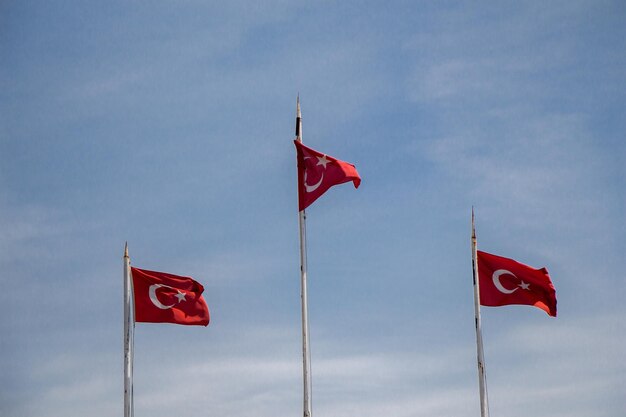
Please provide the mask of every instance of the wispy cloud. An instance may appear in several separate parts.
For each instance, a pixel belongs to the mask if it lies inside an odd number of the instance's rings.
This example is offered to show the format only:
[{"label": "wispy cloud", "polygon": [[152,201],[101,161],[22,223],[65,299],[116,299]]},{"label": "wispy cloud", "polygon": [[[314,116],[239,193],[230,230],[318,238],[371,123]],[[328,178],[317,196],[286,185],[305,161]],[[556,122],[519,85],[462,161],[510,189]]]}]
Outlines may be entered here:
[{"label": "wispy cloud", "polygon": [[301,92],[305,136],[321,150],[357,164],[364,181],[357,192],[345,185],[334,189],[309,212],[310,303],[313,338],[313,412],[336,416],[474,416],[479,412],[472,327],[468,237],[469,207],[476,206],[480,248],[550,269],[559,299],[559,318],[551,321],[529,307],[484,310],[485,340],[493,415],[618,415],[623,408],[623,302],[623,162],[624,8],[611,2],[501,3],[489,6],[412,3],[365,4],[328,2],[318,5],[282,0],[253,4],[243,1],[210,4],[192,0],[173,3],[71,7],[53,2],[43,8],[16,2],[7,6],[1,55],[10,65],[3,69],[0,220],[2,331],[0,414],[10,417],[112,415],[122,412],[121,257],[124,241],[129,240],[133,265],[195,276],[205,286],[213,321],[207,329],[155,325],[137,326],[135,389],[137,414],[265,416],[300,414],[302,398],[297,222],[293,136],[295,94]]}]

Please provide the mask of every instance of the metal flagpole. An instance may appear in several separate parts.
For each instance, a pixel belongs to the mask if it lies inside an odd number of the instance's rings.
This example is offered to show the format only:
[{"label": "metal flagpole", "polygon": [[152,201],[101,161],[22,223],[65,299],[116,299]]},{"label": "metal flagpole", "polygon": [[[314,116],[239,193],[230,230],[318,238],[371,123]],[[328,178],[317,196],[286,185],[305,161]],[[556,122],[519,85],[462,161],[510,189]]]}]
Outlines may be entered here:
[{"label": "metal flagpole", "polygon": [[[303,384],[304,388],[303,407],[303,413],[304,417],[312,417],[311,398],[311,375],[310,354],[309,339],[308,316],[307,283],[306,235],[306,213],[304,209],[299,212],[300,259],[301,263],[301,293],[302,315],[302,335],[303,357]],[[302,122],[299,98],[298,94],[297,101],[296,134],[296,140],[301,143],[302,141]]]},{"label": "metal flagpole", "polygon": [[134,326],[131,308],[132,285],[131,281],[130,260],[128,252],[128,246],[126,242],[124,253],[124,338],[124,417],[132,417],[134,413],[133,406],[133,356],[134,334],[133,330]]},{"label": "metal flagpole", "polygon": [[489,417],[489,412],[485,368],[485,364],[483,348],[481,323],[480,308],[480,298],[478,274],[477,253],[477,242],[475,230],[474,213],[473,206],[472,209],[472,235],[471,239],[472,253],[473,278],[474,296],[475,325],[476,331],[477,353],[477,357],[479,384],[480,397],[481,417]]}]

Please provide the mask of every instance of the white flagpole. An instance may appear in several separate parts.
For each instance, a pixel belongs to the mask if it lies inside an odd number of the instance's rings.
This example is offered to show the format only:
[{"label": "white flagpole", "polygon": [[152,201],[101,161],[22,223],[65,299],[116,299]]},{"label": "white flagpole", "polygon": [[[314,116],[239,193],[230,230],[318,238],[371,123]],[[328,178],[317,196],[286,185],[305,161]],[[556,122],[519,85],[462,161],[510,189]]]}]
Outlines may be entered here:
[{"label": "white flagpole", "polygon": [[[312,417],[311,396],[311,373],[310,356],[309,339],[308,316],[307,281],[306,237],[306,213],[304,209],[299,212],[300,259],[301,263],[301,287],[302,321],[303,370],[303,384],[304,388],[303,407],[303,413],[304,417]],[[298,94],[297,103],[296,132],[296,140],[302,144],[302,123],[299,96]]]},{"label": "white flagpole", "polygon": [[131,305],[132,289],[130,265],[130,260],[128,252],[128,246],[126,242],[124,253],[124,338],[124,417],[132,417],[134,413],[133,400],[133,337],[133,323],[134,319],[132,316]]},{"label": "white flagpole", "polygon": [[480,296],[478,274],[477,251],[477,242],[475,230],[474,211],[472,206],[472,235],[471,239],[472,253],[473,278],[474,296],[475,326],[476,331],[477,353],[478,374],[479,382],[480,399],[481,417],[489,417],[489,412],[487,390],[484,355],[483,348],[481,323],[480,308]]}]

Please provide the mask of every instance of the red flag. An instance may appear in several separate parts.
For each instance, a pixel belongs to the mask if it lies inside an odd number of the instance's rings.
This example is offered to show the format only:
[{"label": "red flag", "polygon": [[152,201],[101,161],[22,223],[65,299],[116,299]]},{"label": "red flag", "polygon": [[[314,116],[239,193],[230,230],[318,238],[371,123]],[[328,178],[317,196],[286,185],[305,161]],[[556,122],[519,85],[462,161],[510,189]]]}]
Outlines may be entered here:
[{"label": "red flag", "polygon": [[480,304],[486,306],[500,306],[513,304],[530,305],[537,307],[545,311],[548,315],[556,317],[557,311],[557,303],[555,290],[546,268],[536,269],[513,260],[484,252],[478,251],[478,268],[480,295]]},{"label": "red flag", "polygon": [[186,325],[200,325],[207,326],[210,318],[208,307],[202,295],[204,290],[203,286],[191,278],[160,272],[145,270],[131,267],[133,285],[135,312],[135,321],[158,323],[165,322]]},{"label": "red flag", "polygon": [[305,146],[298,141],[294,141],[297,150],[298,180],[299,210],[304,210],[323,194],[332,186],[347,182],[352,181],[356,189],[360,184],[361,180],[355,166],[351,164],[318,152]]}]

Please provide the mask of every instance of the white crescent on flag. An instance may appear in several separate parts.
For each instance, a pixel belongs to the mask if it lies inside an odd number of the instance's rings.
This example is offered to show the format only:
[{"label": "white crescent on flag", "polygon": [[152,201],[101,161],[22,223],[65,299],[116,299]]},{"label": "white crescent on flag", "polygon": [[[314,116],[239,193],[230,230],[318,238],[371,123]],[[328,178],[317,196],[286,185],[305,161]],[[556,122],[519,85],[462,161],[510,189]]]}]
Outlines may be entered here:
[{"label": "white crescent on flag", "polygon": [[505,294],[510,294],[516,291],[519,287],[513,288],[515,289],[510,290],[504,287],[500,281],[500,276],[503,275],[507,274],[511,275],[516,278],[517,278],[513,273],[507,270],[503,269],[499,269],[494,272],[492,276],[492,279],[495,286],[499,291]]},{"label": "white crescent on flag", "polygon": [[[320,179],[316,184],[312,185],[307,184],[307,171],[305,168],[304,177],[304,184],[306,192],[312,192],[316,190],[322,184],[324,177],[324,173],[322,173],[322,175]],[[312,157],[306,157],[304,159],[309,159]],[[325,169],[325,164],[324,167]]]},{"label": "white crescent on flag", "polygon": [[156,294],[156,290],[161,287],[173,288],[162,284],[154,284],[149,287],[149,297],[152,303],[157,307],[164,310],[172,308],[175,304],[167,305],[162,304],[159,300]]}]

